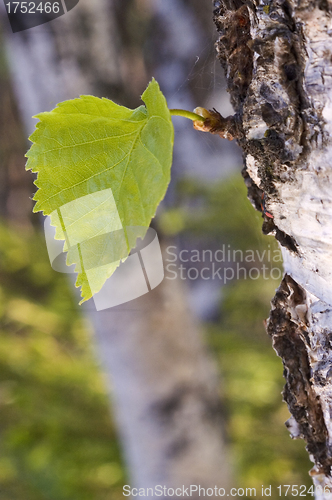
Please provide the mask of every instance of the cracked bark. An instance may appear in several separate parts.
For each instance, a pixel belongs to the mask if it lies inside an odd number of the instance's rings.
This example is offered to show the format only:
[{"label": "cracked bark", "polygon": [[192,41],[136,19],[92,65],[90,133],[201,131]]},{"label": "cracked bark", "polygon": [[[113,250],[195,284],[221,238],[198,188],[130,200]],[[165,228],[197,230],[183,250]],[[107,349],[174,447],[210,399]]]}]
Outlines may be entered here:
[{"label": "cracked bark", "polygon": [[[315,484],[332,488],[331,470],[332,460],[332,364],[332,244],[331,218],[332,214],[332,189],[330,180],[332,163],[332,68],[332,30],[330,15],[331,3],[327,1],[309,0],[257,0],[244,3],[240,0],[214,0],[214,17],[219,35],[217,43],[218,56],[226,72],[230,94],[240,132],[238,142],[244,153],[245,166],[242,172],[248,189],[248,196],[255,208],[261,210],[262,195],[269,215],[264,212],[263,233],[275,235],[281,246],[284,260],[285,276],[273,300],[267,329],[276,351],[283,361],[286,381],[284,396],[292,416],[287,424],[293,437],[303,437],[307,443],[307,449],[315,465],[311,472]],[[326,494],[318,494],[317,498],[327,498]]]}]

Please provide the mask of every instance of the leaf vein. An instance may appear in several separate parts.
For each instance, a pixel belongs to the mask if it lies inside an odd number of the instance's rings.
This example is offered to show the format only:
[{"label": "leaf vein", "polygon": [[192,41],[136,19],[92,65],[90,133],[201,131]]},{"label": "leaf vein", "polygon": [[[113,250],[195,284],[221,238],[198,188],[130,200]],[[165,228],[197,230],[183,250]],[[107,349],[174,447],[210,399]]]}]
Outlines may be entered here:
[{"label": "leaf vein", "polygon": [[[82,143],[76,143],[72,145],[64,146],[63,146],[59,148],[55,148],[48,150],[42,151],[43,154],[46,154],[50,152],[57,151],[64,149],[77,147],[84,146],[88,144],[92,144],[97,142],[110,140],[113,139],[119,139],[119,138],[128,136],[132,135],[137,132],[135,131],[127,134],[123,134],[114,136],[110,136],[99,139],[95,139],[94,141],[86,141]],[[41,136],[44,137],[46,136]]]}]

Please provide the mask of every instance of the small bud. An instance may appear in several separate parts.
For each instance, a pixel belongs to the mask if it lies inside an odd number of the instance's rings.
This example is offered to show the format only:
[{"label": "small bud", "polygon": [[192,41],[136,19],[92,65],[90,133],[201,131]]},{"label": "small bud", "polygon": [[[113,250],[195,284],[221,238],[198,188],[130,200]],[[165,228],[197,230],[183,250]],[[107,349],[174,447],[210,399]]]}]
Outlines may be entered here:
[{"label": "small bud", "polygon": [[193,112],[203,117],[204,118],[209,118],[211,117],[211,113],[206,109],[202,107],[196,107]]},{"label": "small bud", "polygon": [[233,141],[234,137],[238,137],[238,132],[236,126],[235,119],[232,115],[224,119],[222,116],[216,109],[208,110],[202,107],[198,107],[193,111],[197,114],[201,116],[206,119],[204,121],[196,120],[192,123],[195,129],[203,132],[209,132],[213,134],[217,134],[221,137]]}]

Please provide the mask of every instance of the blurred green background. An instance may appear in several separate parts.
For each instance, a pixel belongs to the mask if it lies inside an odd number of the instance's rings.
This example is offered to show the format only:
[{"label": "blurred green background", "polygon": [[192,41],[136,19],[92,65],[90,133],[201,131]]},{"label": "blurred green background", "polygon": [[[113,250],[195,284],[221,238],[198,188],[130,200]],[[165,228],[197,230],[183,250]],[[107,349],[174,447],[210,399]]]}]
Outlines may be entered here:
[{"label": "blurred green background", "polygon": [[[116,500],[122,498],[122,486],[128,483],[104,377],[94,351],[93,332],[81,314],[67,277],[52,270],[37,216],[31,217],[31,176],[24,173],[24,156],[27,146],[2,50],[0,50],[0,212],[3,216],[0,226],[0,500]],[[222,287],[217,315],[204,325],[206,341],[218,362],[221,378],[220,387],[225,407],[225,426],[230,446],[235,479],[238,487],[256,487],[259,499],[262,485],[298,484],[310,486],[311,482],[307,473],[311,466],[303,441],[292,441],[284,424],[289,415],[281,395],[283,384],[281,360],[277,357],[265,332],[263,321],[268,317],[271,301],[279,280],[265,280],[261,277],[256,280],[236,280]],[[160,214],[157,234],[191,247],[218,248],[225,244],[237,249],[254,249],[260,251],[277,249],[274,238],[261,235],[262,216],[252,208],[246,197],[246,189],[238,165],[238,174],[207,184],[182,177],[173,189],[171,208]],[[190,64],[187,80],[199,82],[208,76],[208,69],[203,56],[201,70]],[[208,93],[204,82],[194,86],[195,94]],[[132,24],[138,25],[136,12]],[[206,16],[211,23],[211,14],[206,10]]]},{"label": "blurred green background", "polygon": [[[94,355],[92,334],[88,324],[81,315],[67,283],[67,276],[53,271],[49,263],[43,236],[35,229],[11,229],[3,221],[0,228],[0,500],[94,500],[122,498],[122,485],[126,483],[126,475],[113,422],[111,418],[106,385]],[[221,375],[221,386],[225,407],[225,420],[230,442],[237,486],[255,487],[260,491],[261,485],[310,484],[307,472],[311,466],[302,441],[292,441],[284,424],[289,416],[281,397],[283,384],[281,360],[277,357],[265,332],[263,320],[268,316],[271,298],[278,283],[272,280],[237,280],[224,287],[217,320],[206,324],[206,340],[218,361]],[[261,216],[254,211],[247,199],[243,179],[238,175],[209,187],[188,180],[179,184],[177,191],[179,202],[176,211],[167,212],[160,218],[160,227],[166,235],[172,233],[194,241],[198,238],[221,243],[217,220],[224,231],[223,239],[236,248],[276,248],[274,238],[261,236]],[[195,206],[200,208],[195,216]]]},{"label": "blurred green background", "polygon": [[97,365],[93,352],[91,330],[79,311],[67,281],[67,275],[56,273],[50,266],[46,249],[44,235],[35,230],[15,231],[2,223],[0,227],[0,465],[0,500],[82,500],[122,498],[121,486],[125,479],[125,474],[114,427],[111,421],[109,404],[102,373]]}]

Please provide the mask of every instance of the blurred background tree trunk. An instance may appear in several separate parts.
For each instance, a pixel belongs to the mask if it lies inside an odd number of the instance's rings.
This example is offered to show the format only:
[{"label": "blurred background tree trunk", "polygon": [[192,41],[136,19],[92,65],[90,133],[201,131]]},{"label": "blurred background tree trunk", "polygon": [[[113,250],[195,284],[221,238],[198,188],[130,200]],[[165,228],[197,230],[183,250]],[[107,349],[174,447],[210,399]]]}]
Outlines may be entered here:
[{"label": "blurred background tree trunk", "polygon": [[[160,484],[171,486],[199,484],[203,487],[219,486],[231,488],[230,460],[223,435],[222,409],[215,367],[204,347],[198,322],[187,307],[187,293],[181,283],[165,280],[157,289],[129,304],[96,313],[91,304],[84,308],[95,328],[97,349],[114,390],[117,418],[133,486],[145,487]],[[52,109],[60,101],[86,94],[108,97],[129,107],[140,105],[139,97],[153,74],[158,79],[171,107],[195,107],[196,103],[208,106],[208,82],[193,83],[188,76],[202,64],[207,68],[214,60],[210,3],[193,2],[190,6],[180,0],[164,2],[143,0],[118,1],[82,0],[78,6],[62,18],[36,28],[12,34],[5,18],[3,22],[7,54],[18,107],[27,135],[33,131],[35,121],[31,117],[36,113]],[[10,169],[3,172],[1,212],[28,224],[28,201],[34,189],[29,183],[23,169],[23,160],[7,160]],[[191,141],[189,127],[177,126],[179,139],[175,149],[175,177],[193,168],[200,161],[219,169],[218,151],[206,144],[200,149]],[[6,81],[7,88],[2,96],[4,110],[7,100],[11,100],[10,110],[16,109],[11,85]],[[225,170],[229,171],[234,163],[228,144],[225,150]],[[22,158],[22,131],[19,126],[14,140],[20,140],[18,155]],[[1,151],[6,156],[6,146],[12,141],[3,135]],[[18,203],[18,197],[28,200]],[[196,55],[202,52],[202,60]],[[172,187],[168,196],[172,198]]]},{"label": "blurred background tree trunk", "polygon": [[288,424],[292,437],[303,437],[307,443],[307,449],[315,465],[311,473],[317,486],[327,486],[326,494],[317,493],[317,498],[330,498],[332,455],[332,391],[331,378],[332,250],[331,211],[332,119],[331,107],[332,91],[331,65],[332,43],[330,24],[331,8],[330,3],[290,1],[286,3],[275,1],[244,5],[240,2],[215,0],[215,20],[220,36],[218,42],[219,56],[228,76],[228,85],[239,128],[239,143],[245,153],[246,166],[243,172],[251,201],[260,211],[263,198],[265,209],[264,234],[274,234],[281,246],[286,274],[273,300],[268,326],[274,347],[284,364],[286,381],[284,396],[292,416]]}]

